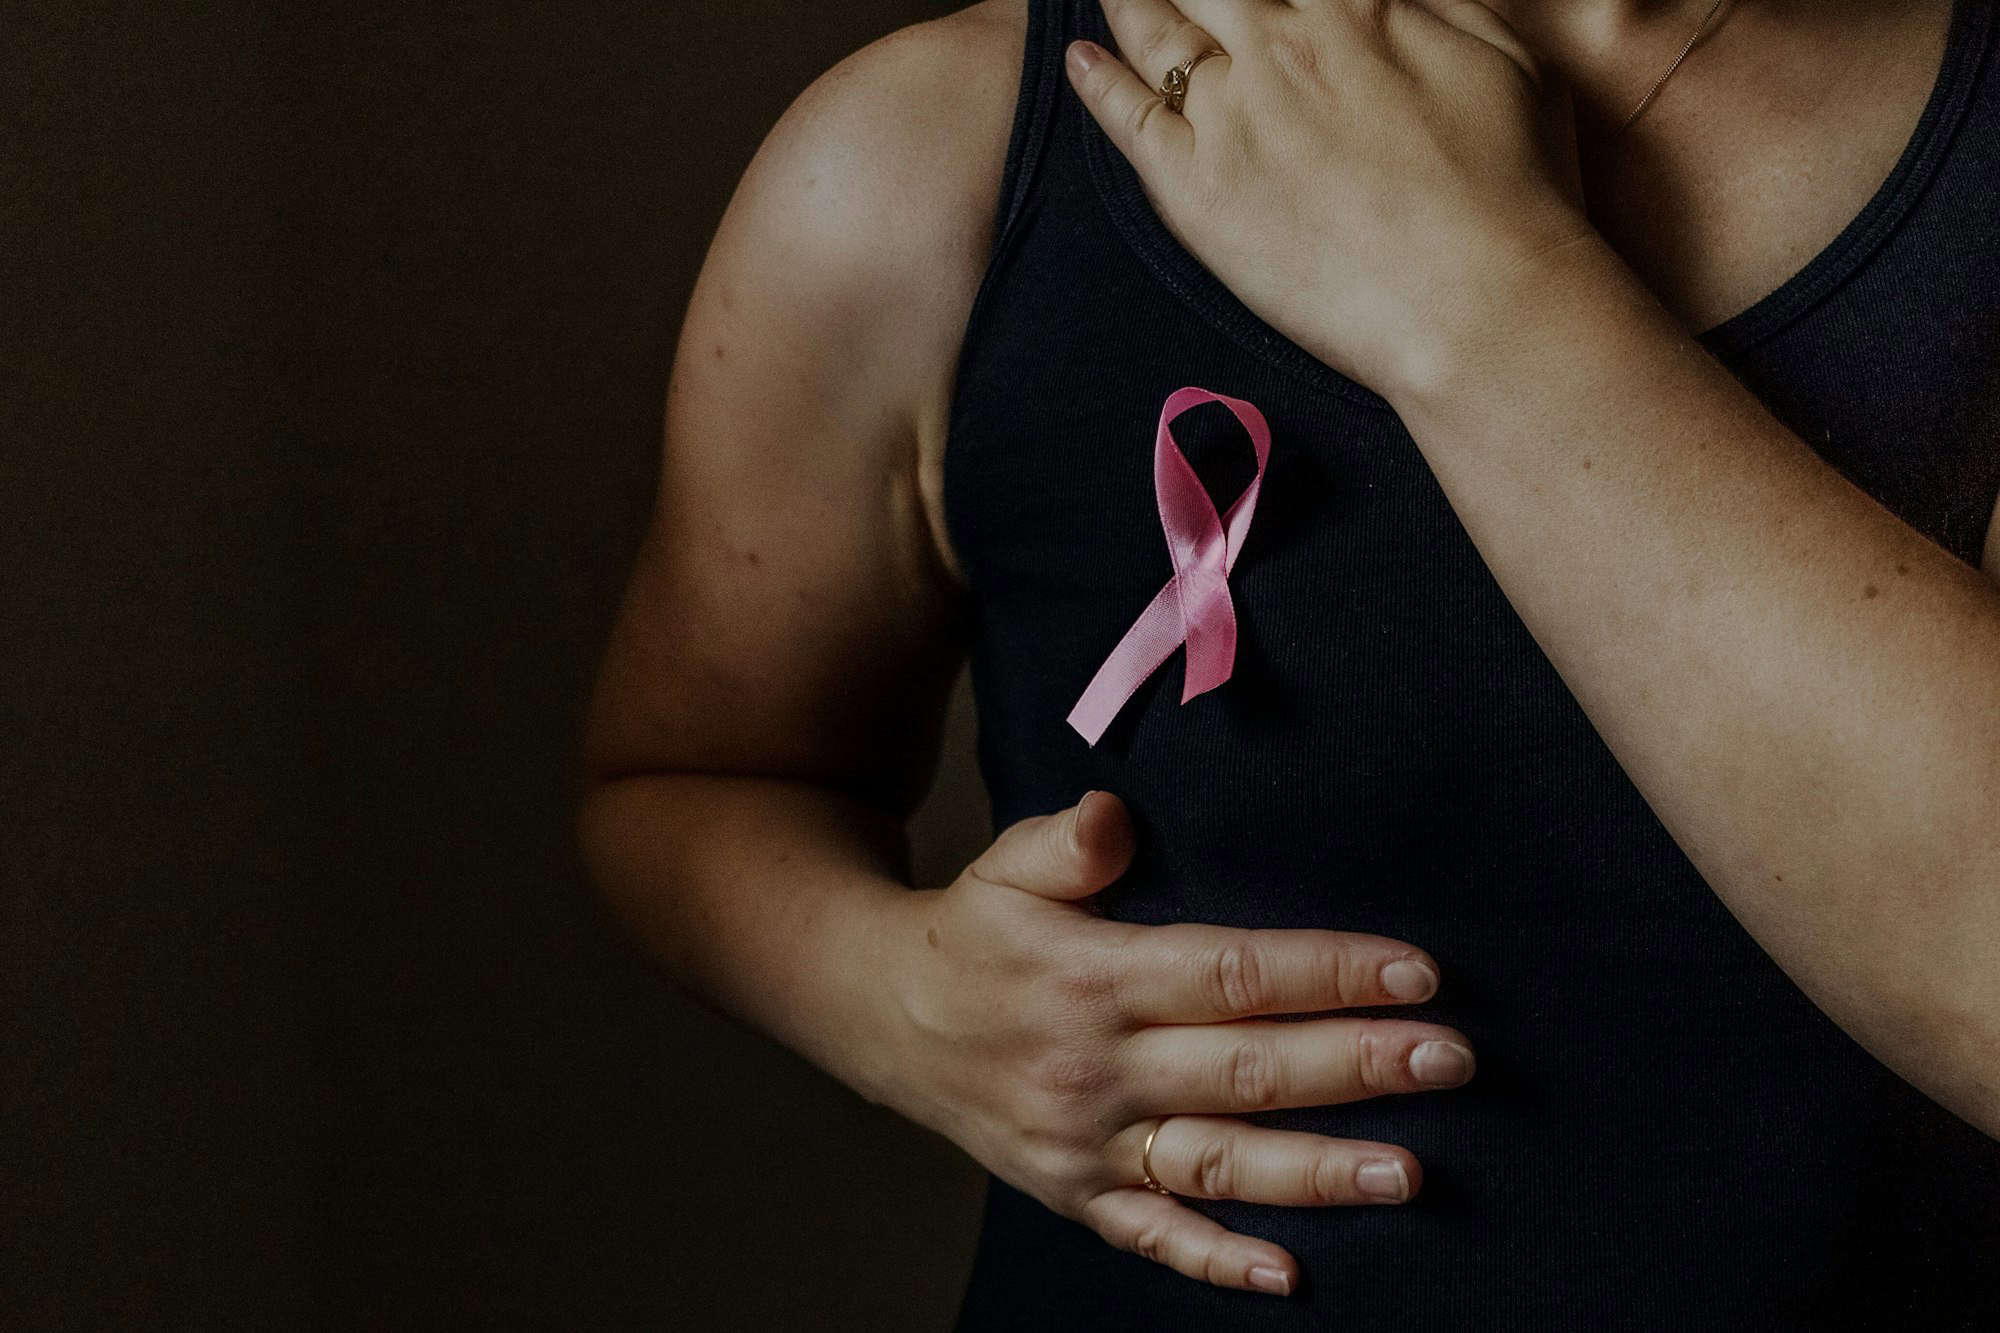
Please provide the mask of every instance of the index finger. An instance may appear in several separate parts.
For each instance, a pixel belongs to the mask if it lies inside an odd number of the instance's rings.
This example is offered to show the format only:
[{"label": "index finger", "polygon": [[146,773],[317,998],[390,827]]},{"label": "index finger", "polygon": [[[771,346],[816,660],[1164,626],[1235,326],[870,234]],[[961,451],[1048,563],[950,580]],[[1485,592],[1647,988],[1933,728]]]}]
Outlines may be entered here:
[{"label": "index finger", "polygon": [[1380,935],[1319,929],[1245,929],[1194,923],[1178,923],[1140,928],[1121,950],[1113,989],[1126,1016],[1142,1024],[1220,1022],[1260,1014],[1312,1012],[1335,1008],[1416,1003],[1434,995],[1441,971],[1429,954],[1406,943]]}]

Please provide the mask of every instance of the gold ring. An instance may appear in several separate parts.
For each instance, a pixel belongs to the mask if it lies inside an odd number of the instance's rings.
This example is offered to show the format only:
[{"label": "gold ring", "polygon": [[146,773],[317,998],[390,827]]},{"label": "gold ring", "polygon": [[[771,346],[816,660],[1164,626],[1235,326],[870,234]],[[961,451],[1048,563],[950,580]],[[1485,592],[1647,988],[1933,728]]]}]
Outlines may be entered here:
[{"label": "gold ring", "polygon": [[1142,1171],[1145,1178],[1144,1182],[1147,1188],[1162,1195],[1172,1196],[1172,1192],[1159,1182],[1154,1175],[1150,1166],[1150,1152],[1154,1138],[1167,1117],[1162,1117],[1149,1132],[1142,1150]]},{"label": "gold ring", "polygon": [[1211,48],[1186,60],[1168,72],[1157,91],[1165,103],[1166,109],[1177,114],[1182,114],[1191,71],[1204,60],[1212,56],[1228,54],[1220,49]]}]

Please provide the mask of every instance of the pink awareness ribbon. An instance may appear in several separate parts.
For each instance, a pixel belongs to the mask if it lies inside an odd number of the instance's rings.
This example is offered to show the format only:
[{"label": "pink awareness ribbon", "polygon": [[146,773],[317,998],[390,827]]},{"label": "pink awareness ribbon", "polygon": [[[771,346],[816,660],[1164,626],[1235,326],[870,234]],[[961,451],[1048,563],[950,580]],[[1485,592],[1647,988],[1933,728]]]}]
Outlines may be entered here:
[{"label": "pink awareness ribbon", "polygon": [[[1250,402],[1187,386],[1168,396],[1159,419],[1154,452],[1154,477],[1158,510],[1175,572],[1104,661],[1066,719],[1091,747],[1132,694],[1183,641],[1187,647],[1182,704],[1226,681],[1232,675],[1236,643],[1236,618],[1227,582],[1250,525],[1265,472],[1271,437],[1265,418]],[[1256,457],[1256,475],[1222,517],[1170,432],[1171,422],[1191,408],[1210,401],[1225,404],[1250,435]]]}]

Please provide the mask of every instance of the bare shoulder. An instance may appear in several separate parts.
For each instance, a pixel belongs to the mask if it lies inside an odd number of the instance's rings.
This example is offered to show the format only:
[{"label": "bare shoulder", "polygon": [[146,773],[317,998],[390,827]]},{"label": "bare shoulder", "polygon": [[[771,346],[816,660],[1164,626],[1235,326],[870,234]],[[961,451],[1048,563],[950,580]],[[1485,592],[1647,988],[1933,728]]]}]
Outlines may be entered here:
[{"label": "bare shoulder", "polygon": [[855,419],[899,419],[939,559],[955,582],[963,578],[944,535],[939,487],[942,441],[959,345],[988,256],[1019,84],[1027,20],[1027,0],[983,0],[951,14],[896,31],[842,60],[813,83],[776,124],[740,187],[717,245],[752,247],[763,259],[728,266],[740,281],[768,288],[809,334],[835,337],[826,346],[839,352],[820,390]]},{"label": "bare shoulder", "polygon": [[997,196],[1018,82],[1026,19],[1026,0],[985,0],[944,17],[903,28],[871,43],[833,66],[798,97],[770,133],[742,187],[755,201],[767,190],[787,192],[792,203],[817,206],[796,222],[832,242],[847,242],[852,256],[888,266],[906,242],[918,241],[938,250],[968,251],[976,239],[966,233],[988,219]]}]

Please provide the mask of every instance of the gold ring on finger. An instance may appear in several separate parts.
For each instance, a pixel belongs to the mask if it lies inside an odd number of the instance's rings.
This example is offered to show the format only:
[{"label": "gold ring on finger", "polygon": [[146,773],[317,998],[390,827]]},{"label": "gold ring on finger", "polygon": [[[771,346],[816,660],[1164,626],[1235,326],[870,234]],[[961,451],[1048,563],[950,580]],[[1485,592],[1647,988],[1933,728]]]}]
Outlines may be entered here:
[{"label": "gold ring on finger", "polygon": [[1156,1178],[1150,1165],[1150,1153],[1155,1136],[1168,1117],[1162,1117],[1148,1133],[1142,1151],[1142,1169],[1145,1187],[1157,1193],[1171,1197],[1173,1193]]},{"label": "gold ring on finger", "polygon": [[1182,114],[1190,76],[1195,67],[1208,57],[1227,54],[1220,49],[1211,48],[1185,60],[1167,72],[1158,90],[1167,110],[1177,114]]}]

